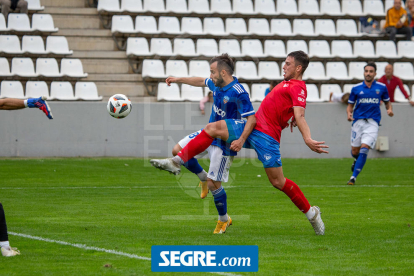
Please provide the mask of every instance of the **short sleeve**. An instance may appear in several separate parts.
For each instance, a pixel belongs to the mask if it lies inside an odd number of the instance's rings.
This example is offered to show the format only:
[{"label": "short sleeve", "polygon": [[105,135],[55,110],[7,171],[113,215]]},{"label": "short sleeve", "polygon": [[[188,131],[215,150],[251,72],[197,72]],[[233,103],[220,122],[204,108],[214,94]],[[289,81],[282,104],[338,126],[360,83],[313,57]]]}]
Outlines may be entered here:
[{"label": "short sleeve", "polygon": [[350,104],[354,104],[356,100],[356,87],[354,86],[351,90],[351,91],[348,102]]},{"label": "short sleeve", "polygon": [[299,107],[306,108],[306,101],[307,93],[306,89],[303,89],[302,87],[295,85],[290,88],[290,92],[292,99],[293,107]]},{"label": "short sleeve", "polygon": [[250,100],[249,96],[247,92],[242,93],[238,94],[237,99],[238,99],[237,104],[237,106],[238,112],[242,115],[240,116],[244,118],[255,114],[255,111]]},{"label": "short sleeve", "polygon": [[384,86],[383,88],[383,92],[381,97],[382,101],[386,102],[390,101],[390,99],[387,88]]},{"label": "short sleeve", "polygon": [[210,78],[206,78],[208,79],[205,79],[205,84],[210,90],[214,92],[216,88],[213,82]]}]

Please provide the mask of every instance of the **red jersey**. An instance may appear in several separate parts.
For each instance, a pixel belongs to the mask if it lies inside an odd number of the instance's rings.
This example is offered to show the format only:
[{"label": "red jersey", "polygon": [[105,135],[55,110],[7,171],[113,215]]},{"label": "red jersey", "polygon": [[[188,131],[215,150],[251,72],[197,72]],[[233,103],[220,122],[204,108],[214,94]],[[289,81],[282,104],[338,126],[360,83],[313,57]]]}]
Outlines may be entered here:
[{"label": "red jersey", "polygon": [[283,129],[289,126],[289,122],[294,115],[293,107],[297,107],[306,108],[306,102],[307,92],[305,82],[293,79],[288,81],[283,81],[273,88],[273,89],[265,98],[262,102],[256,114],[256,125],[255,129],[260,131],[272,137],[280,143],[281,133]]}]

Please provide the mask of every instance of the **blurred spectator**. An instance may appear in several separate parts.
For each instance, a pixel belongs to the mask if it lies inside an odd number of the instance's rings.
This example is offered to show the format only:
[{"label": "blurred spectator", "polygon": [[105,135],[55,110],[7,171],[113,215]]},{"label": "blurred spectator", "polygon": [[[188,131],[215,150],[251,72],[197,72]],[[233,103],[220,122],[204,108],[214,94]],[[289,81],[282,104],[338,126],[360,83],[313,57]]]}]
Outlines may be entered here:
[{"label": "blurred spectator", "polygon": [[348,101],[350,94],[351,93],[336,93],[332,92],[330,93],[329,102],[333,102],[340,103],[348,105]]},{"label": "blurred spectator", "polygon": [[268,87],[265,91],[265,98],[267,95],[267,93],[268,95],[277,84],[277,81],[270,81],[270,84],[269,89]]},{"label": "blurred spectator", "polygon": [[201,114],[204,115],[205,115],[205,103],[210,102],[214,102],[213,94],[214,93],[210,91],[207,96],[200,100],[200,106]]},{"label": "blurred spectator", "polygon": [[414,106],[414,101],[411,101],[410,98],[408,94],[404,89],[402,81],[397,77],[393,75],[393,66],[389,63],[385,68],[385,75],[381,77],[378,81],[386,85],[389,94],[390,100],[391,102],[395,102],[394,97],[396,87],[398,86],[403,94],[404,94],[405,98],[408,99],[411,105]]},{"label": "blurred spectator", "polygon": [[4,16],[6,21],[7,21],[10,10],[14,11],[18,8],[20,9],[20,13],[28,13],[28,2],[23,0],[0,0],[1,7],[2,11],[2,13]]},{"label": "blurred spectator", "polygon": [[414,0],[407,0],[406,3],[406,9],[408,18],[408,22],[410,27],[412,29],[412,33],[414,36],[414,19],[413,21],[414,13]]},{"label": "blurred spectator", "polygon": [[359,18],[361,25],[361,32],[372,34],[380,34],[381,32],[380,25],[377,21],[370,17],[368,18],[364,17]]},{"label": "blurred spectator", "polygon": [[394,0],[394,6],[387,11],[386,18],[386,22],[384,27],[386,32],[390,35],[390,40],[395,41],[396,34],[402,34],[406,35],[406,40],[411,40],[412,36],[412,31],[408,24],[408,20],[407,11],[401,7],[401,0]]}]

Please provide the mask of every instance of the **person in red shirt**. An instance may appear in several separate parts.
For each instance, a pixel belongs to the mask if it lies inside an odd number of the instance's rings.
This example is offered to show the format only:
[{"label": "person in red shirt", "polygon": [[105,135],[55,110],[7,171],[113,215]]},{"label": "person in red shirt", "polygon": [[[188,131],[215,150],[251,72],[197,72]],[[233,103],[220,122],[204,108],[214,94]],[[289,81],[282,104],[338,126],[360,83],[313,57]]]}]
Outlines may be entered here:
[{"label": "person in red shirt", "polygon": [[150,160],[151,164],[157,164],[157,168],[163,169],[176,174],[180,173],[180,166],[194,156],[203,151],[217,138],[227,142],[231,150],[239,152],[242,147],[254,149],[258,155],[258,159],[262,162],[269,180],[273,186],[286,194],[291,200],[307,217],[317,235],[324,235],[325,228],[321,216],[320,208],[316,206],[311,207],[308,201],[297,184],[291,180],[284,177],[279,147],[282,130],[290,125],[293,132],[293,126],[297,126],[302,134],[305,144],[313,151],[320,153],[327,153],[325,142],[319,142],[312,139],[309,127],[305,119],[305,113],[307,92],[305,82],[301,79],[309,63],[309,56],[302,51],[295,51],[288,55],[283,66],[284,80],[280,83],[265,97],[256,115],[256,124],[254,128],[245,131],[246,121],[240,120],[223,120],[208,124],[201,133],[187,144],[175,157],[167,159],[157,159]]},{"label": "person in red shirt", "polygon": [[389,63],[385,68],[385,75],[384,75],[377,81],[386,85],[389,94],[390,100],[391,102],[395,102],[394,97],[396,87],[398,86],[403,94],[404,94],[405,98],[409,100],[409,102],[413,107],[414,105],[414,101],[410,100],[410,97],[404,88],[401,79],[393,75],[393,66]]}]

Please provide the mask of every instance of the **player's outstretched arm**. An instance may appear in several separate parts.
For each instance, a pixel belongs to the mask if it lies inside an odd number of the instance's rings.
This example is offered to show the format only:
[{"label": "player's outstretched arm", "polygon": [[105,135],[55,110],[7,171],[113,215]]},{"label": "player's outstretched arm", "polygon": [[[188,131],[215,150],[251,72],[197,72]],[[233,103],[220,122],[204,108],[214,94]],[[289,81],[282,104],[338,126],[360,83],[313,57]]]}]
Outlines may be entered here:
[{"label": "player's outstretched arm", "polygon": [[352,116],[354,104],[348,104],[347,109],[347,117],[348,121],[352,121],[354,120]]},{"label": "player's outstretched arm", "polygon": [[327,151],[323,149],[328,148],[330,148],[326,145],[324,145],[324,141],[320,142],[312,139],[311,136],[310,129],[305,119],[305,109],[300,107],[294,107],[294,114],[296,123],[303,137],[305,144],[313,151],[319,153],[330,153]]},{"label": "player's outstretched arm", "polygon": [[192,86],[201,87],[205,87],[205,78],[197,77],[183,77],[179,78],[173,77],[168,77],[166,80],[167,85],[170,86],[172,82],[173,83],[182,83],[187,84]]},{"label": "player's outstretched arm", "polygon": [[238,152],[241,150],[244,144],[248,137],[251,133],[256,125],[256,119],[255,115],[251,115],[247,117],[247,121],[244,129],[239,139],[232,142],[230,148],[232,150]]},{"label": "player's outstretched arm", "polygon": [[25,108],[24,100],[8,98],[9,99],[1,99],[0,102],[0,109],[3,110],[14,110],[21,109]]},{"label": "player's outstretched arm", "polygon": [[385,106],[387,111],[387,114],[391,117],[395,116],[394,115],[391,102],[389,101],[387,102],[385,102]]}]

